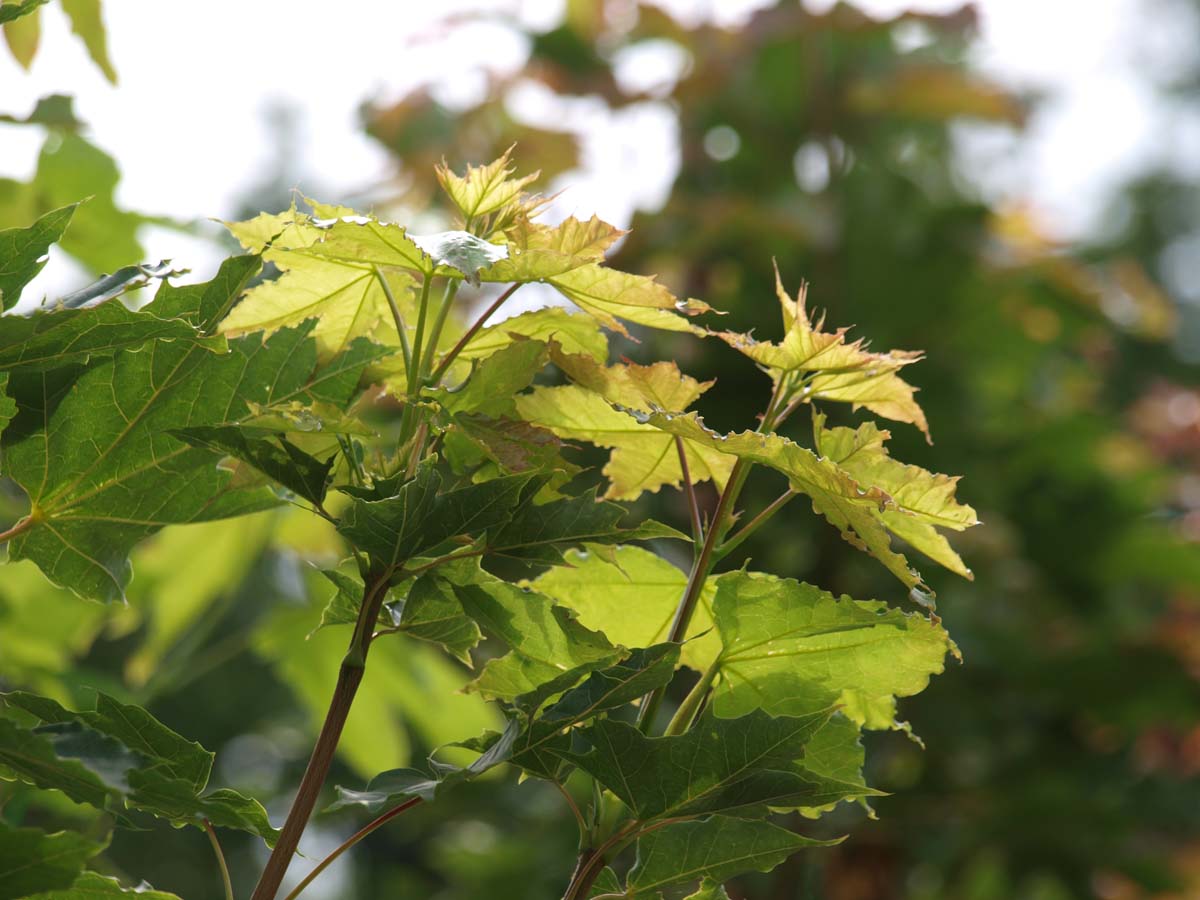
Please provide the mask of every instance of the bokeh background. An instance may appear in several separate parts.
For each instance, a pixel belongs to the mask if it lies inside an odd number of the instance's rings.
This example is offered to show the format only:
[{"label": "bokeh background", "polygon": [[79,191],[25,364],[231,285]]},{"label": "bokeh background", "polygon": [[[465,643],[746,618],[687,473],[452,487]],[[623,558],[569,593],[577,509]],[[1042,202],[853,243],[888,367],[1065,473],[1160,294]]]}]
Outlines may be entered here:
[{"label": "bokeh background", "polygon": [[[608,2],[147,4],[110,0],[70,22],[54,1],[0,53],[0,228],[27,224],[42,211],[92,195],[31,292],[52,296],[123,264],[167,257],[203,279],[231,246],[213,222],[287,207],[295,192],[434,227],[448,216],[432,181],[433,162],[486,162],[514,143],[521,170],[541,169],[553,216],[598,214],[632,230],[611,261],[727,310],[733,326],[774,335],[773,258],[788,284],[811,281],[810,301],[881,348],[925,348],[929,359],[910,370],[934,431],[931,447],[912,429],[893,428],[896,457],[965,477],[959,493],[986,523],[956,543],[977,577],[937,580],[938,607],[965,658],[901,708],[925,747],[900,732],[869,735],[869,782],[893,794],[874,803],[877,819],[846,808],[808,827],[814,835],[852,834],[840,847],[801,854],[771,875],[739,880],[730,896],[758,900],[1042,900],[1200,897],[1200,5],[1192,0],[986,0],[982,2]],[[130,698],[218,753],[218,779],[259,796],[282,819],[326,702],[345,636],[328,630],[306,640],[324,599],[307,562],[338,554],[331,536],[286,512],[165,531],[138,552],[128,608],[98,608],[62,595],[23,562],[0,574],[0,687],[26,687],[81,703],[93,686]],[[317,898],[556,898],[575,855],[570,814],[552,789],[499,776],[466,787],[376,833],[305,892]],[[332,779],[349,786],[494,724],[495,712],[454,690],[466,674],[439,656],[380,643]],[[864,598],[894,594],[883,572],[795,503],[748,546],[758,566]],[[635,359],[674,358],[694,376],[719,379],[700,409],[714,428],[741,428],[768,384],[723,344],[651,334],[617,349]],[[221,895],[203,834],[165,829],[117,837],[106,863],[197,900]],[[352,815],[319,817],[301,849],[317,859],[361,825]],[[44,810],[14,786],[0,786],[6,818],[79,815],[75,808]],[[263,848],[226,837],[236,884],[252,885]],[[680,522],[680,498],[663,494],[641,509]],[[20,502],[0,484],[0,519]],[[523,306],[553,299],[528,288]]]}]

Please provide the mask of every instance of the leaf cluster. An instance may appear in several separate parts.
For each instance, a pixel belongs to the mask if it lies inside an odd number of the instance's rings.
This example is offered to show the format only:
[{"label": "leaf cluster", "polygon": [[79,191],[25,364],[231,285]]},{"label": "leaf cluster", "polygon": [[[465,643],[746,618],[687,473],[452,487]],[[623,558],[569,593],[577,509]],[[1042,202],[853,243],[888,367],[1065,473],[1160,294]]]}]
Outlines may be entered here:
[{"label": "leaf cluster", "polygon": [[[164,278],[152,302],[132,311],[105,284],[83,291],[83,299],[0,318],[0,470],[26,494],[29,510],[2,533],[11,561],[26,559],[86,601],[121,602],[132,577],[130,552],[167,526],[229,518],[292,503],[328,524],[347,560],[325,574],[335,589],[320,626],[350,629],[327,726],[348,713],[375,641],[423,641],[474,672],[464,688],[500,705],[506,726],[466,743],[475,760],[458,766],[435,754],[427,770],[387,770],[361,790],[341,788],[337,805],[391,815],[504,764],[559,786],[578,817],[582,855],[565,897],[578,900],[604,882],[622,896],[656,897],[698,885],[702,897],[739,872],[770,869],[800,848],[819,845],[770,821],[782,812],[817,816],[841,801],[866,802],[860,729],[896,727],[896,699],[918,693],[956,650],[935,616],[743,569],[716,572],[746,538],[797,495],[898,579],[907,594],[931,606],[932,593],[904,554],[904,545],[961,575],[971,575],[940,531],[975,525],[975,512],[955,500],[955,480],[894,461],[875,422],[830,429],[815,411],[811,448],[780,431],[796,412],[817,402],[845,403],[929,431],[902,371],[918,353],[876,353],[815,317],[778,286],[784,338],[776,344],[697,324],[707,304],[677,298],[656,279],[607,267],[603,255],[622,232],[596,219],[546,224],[507,155],[491,164],[437,175],[459,217],[450,230],[426,235],[357,211],[315,202],[229,226],[248,252],[228,260],[210,283],[177,287]],[[37,695],[12,693],[0,729],[0,772],[114,814],[150,813],[178,824],[245,828],[274,843],[276,834],[254,801],[225,791],[203,794],[212,757],[139,709],[101,695],[95,710],[76,713]],[[768,374],[772,394],[755,429],[726,435],[709,430],[690,407],[711,386],[684,375],[674,363],[609,362],[606,332],[630,336],[646,328],[726,342]],[[70,206],[0,235],[0,296],[9,311],[72,219]],[[272,898],[318,795],[334,748],[319,745],[254,898]],[[677,487],[689,500],[688,533],[654,521],[631,522],[620,500]],[[548,284],[573,305],[494,320],[505,300],[524,283]],[[780,500],[748,517],[737,508],[740,491],[755,468],[787,480]],[[605,494],[571,487],[581,468],[570,441],[608,450]],[[694,681],[667,724],[657,714],[668,687]],[[702,512],[696,488],[710,481],[720,496],[715,509]],[[594,786],[585,812],[572,796],[582,780]],[[265,260],[281,274],[248,288]],[[685,571],[641,544],[692,562]],[[622,850],[636,845],[636,861],[624,867]]]}]

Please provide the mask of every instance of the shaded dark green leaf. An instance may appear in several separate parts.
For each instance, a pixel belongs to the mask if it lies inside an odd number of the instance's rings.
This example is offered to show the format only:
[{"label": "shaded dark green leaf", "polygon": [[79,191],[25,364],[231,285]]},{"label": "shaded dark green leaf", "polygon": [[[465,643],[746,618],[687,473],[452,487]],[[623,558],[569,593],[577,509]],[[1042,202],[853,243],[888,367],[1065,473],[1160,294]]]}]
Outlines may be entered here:
[{"label": "shaded dark green leaf", "polygon": [[279,436],[273,440],[248,436],[239,426],[200,426],[192,428],[173,430],[171,434],[194,446],[204,448],[242,460],[299,496],[318,506],[323,503],[334,461],[333,457],[323,463],[284,438]]},{"label": "shaded dark green leaf", "polygon": [[753,871],[769,872],[797,850],[809,847],[829,846],[838,842],[809,839],[764,821],[747,820],[721,816],[714,816],[703,821],[675,823],[649,832],[639,839],[637,860],[627,879],[626,897],[643,897],[675,885],[689,884],[705,878],[720,883],[741,873]]},{"label": "shaded dark green leaf", "polygon": [[12,828],[0,820],[0,900],[11,900],[49,891],[55,891],[55,897],[63,896],[56,891],[71,886],[79,875],[86,861],[103,849],[103,845],[88,840],[81,835],[73,832],[46,833],[34,828]]},{"label": "shaded dark green leaf", "polygon": [[353,544],[387,565],[396,566],[457,536],[479,534],[506,521],[520,501],[532,477],[527,474],[508,476],[444,492],[442,477],[431,464],[424,464],[414,478],[400,487],[396,495],[382,500],[368,500],[357,496],[337,528]]},{"label": "shaded dark green leaf", "polygon": [[588,753],[564,752],[561,756],[594,776],[633,810],[639,819],[693,815],[744,808],[770,801],[790,787],[800,788],[796,772],[785,771],[803,756],[806,743],[828,719],[832,710],[799,717],[771,717],[760,710],[738,719],[719,719],[706,715],[683,735],[649,738],[634,726],[612,720],[600,720],[578,732],[593,747]]}]

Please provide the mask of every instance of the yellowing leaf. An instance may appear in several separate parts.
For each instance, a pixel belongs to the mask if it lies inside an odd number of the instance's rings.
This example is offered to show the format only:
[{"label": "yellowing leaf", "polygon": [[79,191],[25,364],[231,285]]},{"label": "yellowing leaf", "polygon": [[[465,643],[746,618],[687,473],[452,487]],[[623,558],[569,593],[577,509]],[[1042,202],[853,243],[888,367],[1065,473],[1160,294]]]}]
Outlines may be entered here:
[{"label": "yellowing leaf", "polygon": [[713,385],[713,381],[701,383],[689,376],[682,374],[674,362],[659,362],[646,366],[630,363],[604,367],[588,356],[566,353],[559,347],[551,344],[551,359],[572,381],[600,395],[612,404],[643,411],[657,410],[675,412],[686,410]]},{"label": "yellowing leaf", "polygon": [[515,335],[546,341],[553,339],[567,352],[587,355],[602,363],[608,358],[607,338],[591,317],[571,313],[559,307],[547,307],[518,315],[481,329],[467,344],[459,355],[461,359],[483,359],[512,343]]},{"label": "yellowing leaf", "polygon": [[710,311],[710,307],[698,300],[678,301],[666,287],[650,277],[637,275],[589,263],[545,280],[580,308],[600,321],[604,326],[625,336],[630,334],[620,320],[663,330],[704,334],[703,330],[689,322],[687,317]]},{"label": "yellowing leaf", "polygon": [[509,257],[481,273],[481,280],[499,282],[524,282],[541,280],[565,273],[586,264],[602,262],[606,251],[624,232],[594,216],[584,223],[570,216],[556,227],[533,222],[522,216],[507,232]]},{"label": "yellowing leaf", "polygon": [[[594,552],[569,551],[566,556],[567,565],[552,568],[532,582],[533,589],[576,611],[580,623],[591,629],[602,631],[612,643],[630,647],[648,647],[666,640],[687,580],[686,574],[668,561],[642,548],[627,545],[616,547],[611,561]],[[680,662],[699,671],[706,670],[720,652],[720,643],[713,629],[712,605],[716,585],[710,582],[704,588],[687,633],[689,639],[682,647]]]},{"label": "yellowing leaf", "polygon": [[443,189],[462,214],[468,224],[477,217],[499,211],[519,200],[524,187],[538,178],[539,172],[520,178],[512,178],[510,151],[486,166],[468,166],[464,176],[457,175],[444,164],[436,167],[436,175]]},{"label": "yellowing leaf", "polygon": [[959,504],[954,497],[959,478],[931,473],[919,467],[901,463],[890,457],[883,443],[891,436],[873,423],[865,423],[857,429],[843,427],[824,429],[824,415],[816,415],[814,422],[816,446],[820,455],[835,462],[861,484],[878,488],[890,495],[891,503],[880,515],[884,524],[891,532],[945,567],[969,579],[974,576],[936,527],[962,530],[979,523],[972,507]]},{"label": "yellowing leaf", "polygon": [[673,415],[653,413],[638,417],[648,424],[700,446],[774,468],[786,475],[793,489],[811,498],[814,510],[839,529],[845,540],[879,560],[906,586],[917,591],[913,599],[922,599],[925,589],[919,574],[910,568],[904,556],[892,550],[890,537],[881,514],[891,503],[891,497],[877,488],[862,486],[848,473],[833,462],[779,435],[747,431],[728,435],[720,435],[706,428],[695,414]]},{"label": "yellowing leaf", "polygon": [[[677,486],[683,478],[674,437],[615,408],[601,395],[577,385],[558,387],[536,387],[531,393],[519,395],[514,402],[521,418],[548,429],[561,438],[584,440],[613,451],[603,471],[611,483],[605,497],[612,499],[634,499],[644,491],[656,492],[664,485]],[[684,444],[692,483],[712,480],[719,488],[723,487],[736,460],[707,443],[685,439]]]},{"label": "yellowing leaf", "polygon": [[776,290],[781,307],[785,335],[780,343],[758,341],[748,334],[721,332],[715,335],[765,368],[776,383],[791,377],[794,389],[801,390],[806,398],[848,402],[894,420],[914,424],[928,436],[928,426],[923,412],[914,399],[915,389],[896,374],[901,368],[922,358],[922,353],[913,351],[869,352],[862,340],[847,342],[845,329],[829,332],[822,331],[824,318],[812,322],[806,308],[806,285],[802,285],[794,300],[788,296],[776,270]]},{"label": "yellowing leaf", "polygon": [[[294,210],[277,216],[264,215],[228,227],[247,249],[263,250],[263,258],[282,270],[281,277],[252,287],[221,323],[220,332],[232,336],[258,331],[269,332],[313,318],[318,319],[313,332],[321,361],[334,357],[359,336],[389,337],[387,330],[375,328],[390,312],[374,266],[369,260],[357,259],[349,252],[339,257],[319,250],[323,233],[307,216]],[[391,267],[383,273],[399,303],[411,309],[414,279],[408,272]]]}]

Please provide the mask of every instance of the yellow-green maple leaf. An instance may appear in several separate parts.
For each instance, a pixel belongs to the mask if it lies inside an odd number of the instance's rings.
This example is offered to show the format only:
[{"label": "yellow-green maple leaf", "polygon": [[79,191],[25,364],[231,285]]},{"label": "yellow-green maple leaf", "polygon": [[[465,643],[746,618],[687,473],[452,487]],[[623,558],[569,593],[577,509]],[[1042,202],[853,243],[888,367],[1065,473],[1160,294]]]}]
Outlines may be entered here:
[{"label": "yellow-green maple leaf", "polygon": [[795,376],[805,379],[801,389],[808,399],[847,402],[893,420],[914,424],[929,437],[928,426],[923,412],[914,399],[915,389],[897,374],[903,367],[921,359],[923,354],[913,351],[870,352],[862,340],[847,341],[845,328],[830,332],[823,331],[824,317],[812,321],[806,307],[806,285],[801,286],[795,299],[789,298],[776,269],[776,290],[782,313],[785,337],[778,343],[755,340],[751,335],[733,332],[715,333],[724,341],[765,368],[775,382]]},{"label": "yellow-green maple leaf", "polygon": [[890,457],[883,443],[891,436],[872,422],[865,423],[856,429],[841,427],[825,429],[823,414],[814,416],[815,445],[819,454],[833,461],[861,484],[875,487],[887,493],[891,501],[879,515],[888,530],[943,566],[969,579],[974,576],[937,528],[946,528],[961,531],[978,523],[975,510],[954,500],[958,478],[930,472],[919,467],[902,463]]},{"label": "yellow-green maple leaf", "polygon": [[[604,368],[587,356],[567,354],[556,348],[554,360],[577,384],[555,387],[539,387],[516,398],[517,412],[523,419],[548,429],[561,438],[583,440],[613,450],[603,472],[611,480],[607,498],[632,500],[645,491],[656,492],[664,485],[677,486],[684,478],[674,436],[641,421],[614,405],[637,411],[687,409],[712,383],[701,383],[679,372],[674,363],[662,362],[649,366],[624,364]],[[711,480],[722,489],[737,459],[707,444],[684,437],[683,444],[692,483]]]},{"label": "yellow-green maple leaf", "polygon": [[[360,258],[353,252],[329,253],[325,230],[294,208],[287,213],[275,215],[264,214],[248,221],[227,226],[247,249],[262,253],[265,260],[274,263],[282,272],[279,278],[252,287],[221,323],[220,332],[232,336],[258,331],[269,332],[313,318],[318,320],[313,332],[322,361],[340,354],[356,337],[369,335],[388,344],[398,344],[398,338],[379,323],[392,321],[387,299],[378,278],[383,274],[402,308],[412,313],[414,278],[409,272],[393,267],[378,270],[369,258]],[[319,211],[346,212],[340,208],[319,207]]]}]

